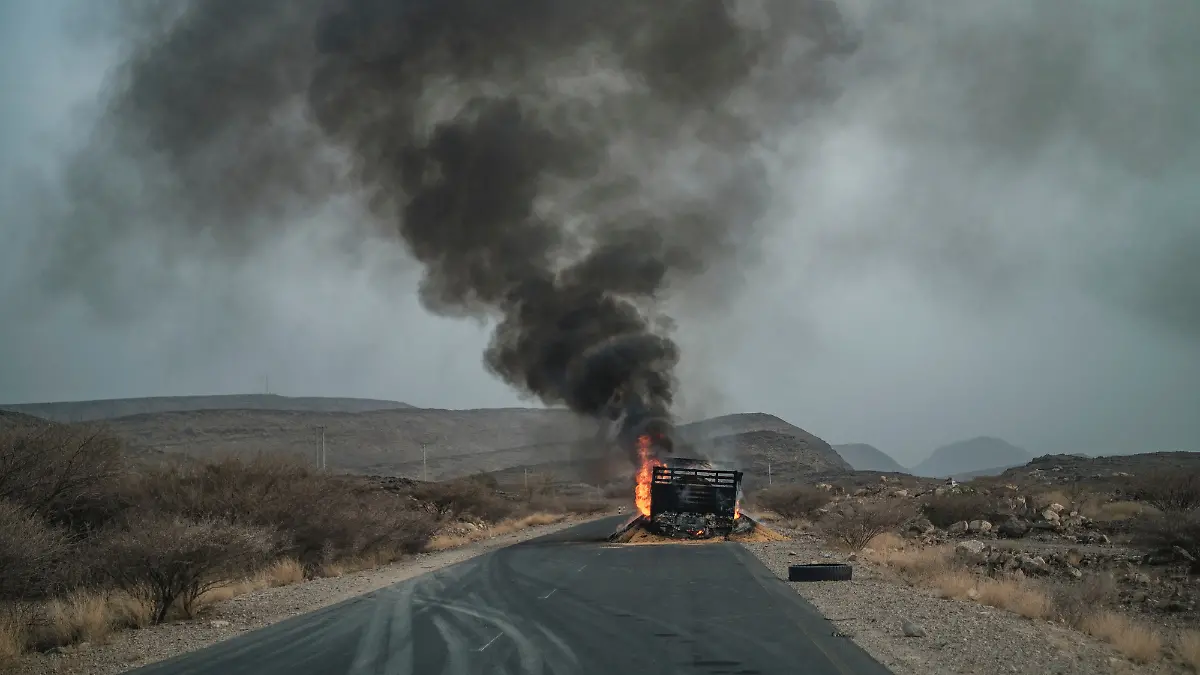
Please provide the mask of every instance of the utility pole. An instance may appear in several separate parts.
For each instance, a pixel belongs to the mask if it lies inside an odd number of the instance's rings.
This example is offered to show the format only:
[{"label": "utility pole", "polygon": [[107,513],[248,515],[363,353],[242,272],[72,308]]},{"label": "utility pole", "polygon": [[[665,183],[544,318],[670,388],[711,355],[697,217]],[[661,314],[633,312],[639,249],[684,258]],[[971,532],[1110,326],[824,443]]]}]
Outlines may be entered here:
[{"label": "utility pole", "polygon": [[524,468],[524,487],[526,492],[528,492],[528,468]]},{"label": "utility pole", "polygon": [[319,462],[319,469],[323,471],[326,469],[326,452],[325,433],[326,427],[322,425],[317,427],[320,434],[318,463]]},{"label": "utility pole", "polygon": [[768,478],[769,486],[773,484],[771,466],[770,462],[768,462]]},{"label": "utility pole", "polygon": [[427,443],[421,443],[422,456],[423,480],[428,482],[427,463]]}]

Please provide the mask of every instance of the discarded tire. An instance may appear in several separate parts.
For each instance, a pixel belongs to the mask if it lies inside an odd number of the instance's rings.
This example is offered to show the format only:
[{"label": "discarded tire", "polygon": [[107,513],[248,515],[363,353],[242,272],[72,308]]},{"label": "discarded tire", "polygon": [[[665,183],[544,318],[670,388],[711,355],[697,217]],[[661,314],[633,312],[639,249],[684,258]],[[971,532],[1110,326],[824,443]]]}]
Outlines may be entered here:
[{"label": "discarded tire", "polygon": [[788,569],[788,580],[792,582],[840,581],[849,581],[852,577],[852,567],[846,564],[834,563],[823,563],[819,564],[812,564],[790,565]]}]

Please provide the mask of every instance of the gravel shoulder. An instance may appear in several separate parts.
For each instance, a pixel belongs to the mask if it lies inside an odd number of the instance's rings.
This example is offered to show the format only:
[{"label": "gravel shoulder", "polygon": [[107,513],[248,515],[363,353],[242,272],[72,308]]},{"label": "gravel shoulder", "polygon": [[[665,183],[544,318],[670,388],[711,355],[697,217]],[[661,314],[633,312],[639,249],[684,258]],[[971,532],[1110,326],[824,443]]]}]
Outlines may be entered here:
[{"label": "gravel shoulder", "polygon": [[217,605],[200,619],[177,622],[114,634],[104,644],[82,645],[57,653],[28,655],[3,672],[25,675],[113,675],[197,649],[412,578],[440,568],[455,564],[493,550],[562,530],[580,523],[611,515],[577,517],[483,540],[460,548],[418,555],[385,567],[334,577],[317,579],[294,585],[260,590],[236,597]]},{"label": "gravel shoulder", "polygon": [[[1157,675],[1184,671],[1165,663],[1141,666],[1129,662],[1107,645],[1068,628],[1043,621],[1033,621],[1008,612],[967,601],[942,599],[927,591],[892,580],[873,564],[855,562],[853,581],[789,584],[862,648],[898,675],[997,675],[1003,673],[1035,673],[1051,675]],[[794,541],[742,544],[781,579],[787,579],[787,565],[829,561],[829,552],[814,535],[802,535]],[[905,621],[924,629],[924,637],[905,637]]]}]

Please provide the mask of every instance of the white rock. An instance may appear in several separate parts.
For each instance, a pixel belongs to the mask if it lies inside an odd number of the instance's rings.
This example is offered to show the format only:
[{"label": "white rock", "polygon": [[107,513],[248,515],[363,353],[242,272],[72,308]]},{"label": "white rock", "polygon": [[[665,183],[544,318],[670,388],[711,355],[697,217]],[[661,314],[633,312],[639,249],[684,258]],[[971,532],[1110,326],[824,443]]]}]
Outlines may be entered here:
[{"label": "white rock", "polygon": [[902,624],[902,630],[905,637],[926,637],[926,631],[920,626],[910,621],[905,620]]},{"label": "white rock", "polygon": [[957,554],[974,559],[981,559],[987,547],[983,542],[976,540],[966,540],[958,543],[955,548]]},{"label": "white rock", "polygon": [[1045,520],[1049,522],[1057,522],[1061,519],[1058,513],[1052,509],[1048,508],[1041,512],[1041,517]]},{"label": "white rock", "polygon": [[968,522],[968,531],[978,533],[984,533],[992,531],[992,524],[988,521],[980,519]]},{"label": "white rock", "polygon": [[217,628],[221,628],[230,626],[230,622],[225,620],[213,620],[209,622],[210,627]]},{"label": "white rock", "polygon": [[1056,513],[1059,513],[1065,509],[1064,505],[1057,503],[1052,503],[1048,508]]}]

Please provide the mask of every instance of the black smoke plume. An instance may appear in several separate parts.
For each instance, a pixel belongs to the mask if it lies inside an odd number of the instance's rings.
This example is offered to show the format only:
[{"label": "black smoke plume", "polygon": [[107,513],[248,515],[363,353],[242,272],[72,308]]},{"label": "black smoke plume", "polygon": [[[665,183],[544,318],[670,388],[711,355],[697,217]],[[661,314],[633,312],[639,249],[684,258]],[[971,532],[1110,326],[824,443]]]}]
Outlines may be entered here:
[{"label": "black smoke plume", "polygon": [[663,300],[694,278],[731,261],[747,246],[769,200],[761,146],[771,130],[824,93],[819,68],[847,46],[834,4],[821,0],[409,0],[302,0],[285,3],[197,0],[173,11],[152,3],[135,15],[139,36],[119,80],[111,121],[116,143],[162,171],[166,185],[143,203],[179,227],[199,229],[222,245],[246,252],[271,228],[339,193],[362,196],[377,222],[393,224],[411,255],[424,266],[421,301],[436,313],[490,317],[497,326],[484,358],[488,370],[541,401],[600,417],[616,396],[641,418],[670,416],[679,352],[662,311]]}]

